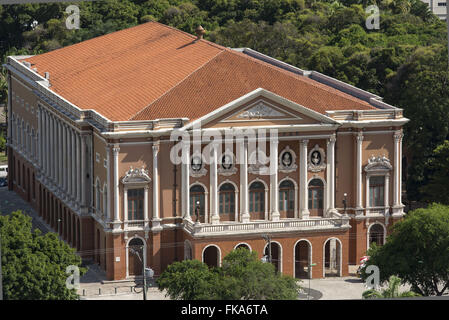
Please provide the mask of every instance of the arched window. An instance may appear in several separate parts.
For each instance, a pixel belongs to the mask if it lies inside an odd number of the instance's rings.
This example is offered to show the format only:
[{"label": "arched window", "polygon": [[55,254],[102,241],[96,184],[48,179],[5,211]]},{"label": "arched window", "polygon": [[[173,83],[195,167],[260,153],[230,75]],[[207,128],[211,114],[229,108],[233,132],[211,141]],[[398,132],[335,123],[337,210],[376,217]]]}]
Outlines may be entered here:
[{"label": "arched window", "polygon": [[250,185],[249,190],[249,212],[252,213],[263,213],[265,208],[265,196],[264,198],[265,188],[262,182],[254,182]]},{"label": "arched window", "polygon": [[280,213],[284,213],[286,217],[291,217],[292,213],[294,216],[295,198],[295,190],[293,182],[289,180],[284,180],[279,186],[279,209]]},{"label": "arched window", "polygon": [[200,185],[195,185],[190,188],[190,215],[195,217],[197,208],[199,209],[199,214],[200,216],[204,216],[205,212],[205,189]]},{"label": "arched window", "polygon": [[104,184],[103,191],[103,207],[102,211],[105,215],[106,217],[109,213],[107,211],[107,186],[108,185]]},{"label": "arched window", "polygon": [[98,214],[100,211],[100,201],[101,193],[100,186],[100,182],[97,178],[96,187],[95,185],[96,191],[95,207]]},{"label": "arched window", "polygon": [[373,244],[371,243],[375,243],[379,246],[384,244],[384,229],[382,225],[378,223],[376,223],[371,226],[369,230],[369,245]]},{"label": "arched window", "polygon": [[225,183],[220,187],[219,194],[219,213],[222,214],[231,214],[235,212],[235,190],[234,186],[230,183]]},{"label": "arched window", "polygon": [[324,185],[321,179],[314,179],[310,181],[308,189],[308,205],[311,217],[312,216],[322,216],[323,214],[323,201]]}]

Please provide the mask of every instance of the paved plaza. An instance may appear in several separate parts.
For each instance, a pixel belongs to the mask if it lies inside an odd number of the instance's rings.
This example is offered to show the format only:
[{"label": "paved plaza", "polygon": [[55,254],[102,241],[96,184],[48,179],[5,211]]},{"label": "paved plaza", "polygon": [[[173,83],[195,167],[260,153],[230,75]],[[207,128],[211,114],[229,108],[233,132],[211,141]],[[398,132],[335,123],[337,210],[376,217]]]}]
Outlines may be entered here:
[{"label": "paved plaza", "polygon": [[[141,281],[137,282],[133,281],[107,281],[105,273],[95,264],[88,264],[89,270],[80,280],[80,288],[78,291],[82,300],[142,300],[143,298]],[[310,296],[307,294],[309,286],[309,280],[302,280],[300,284],[304,291],[299,295],[299,300],[319,300],[362,299],[362,294],[366,289],[363,282],[355,276],[350,277],[318,279],[310,279]],[[51,229],[46,225],[29,204],[14,192],[7,190],[7,187],[0,187],[0,212],[4,215],[17,210],[22,210],[32,217],[32,222],[33,228],[38,228],[44,233],[51,232]],[[147,300],[163,300],[168,299],[164,293],[159,291],[152,282],[148,291]],[[350,273],[355,271],[356,266],[350,266]],[[400,290],[406,290],[410,288],[406,286],[402,286]]]}]

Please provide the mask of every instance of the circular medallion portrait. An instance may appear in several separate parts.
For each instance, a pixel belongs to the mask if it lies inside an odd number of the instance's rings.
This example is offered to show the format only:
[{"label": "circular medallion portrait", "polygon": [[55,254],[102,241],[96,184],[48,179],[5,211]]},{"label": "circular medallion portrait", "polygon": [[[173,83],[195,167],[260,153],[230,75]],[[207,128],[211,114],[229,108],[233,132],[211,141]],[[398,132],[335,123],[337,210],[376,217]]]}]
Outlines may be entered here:
[{"label": "circular medallion portrait", "polygon": [[222,168],[226,170],[227,170],[231,169],[233,164],[232,157],[232,156],[228,154],[224,154],[222,158]]},{"label": "circular medallion portrait", "polygon": [[292,156],[290,152],[285,152],[282,156],[282,163],[284,167],[290,167],[292,164]]},{"label": "circular medallion portrait", "polygon": [[316,166],[321,164],[321,155],[319,151],[314,151],[311,155],[311,159],[310,159],[312,164]]},{"label": "circular medallion portrait", "polygon": [[197,171],[201,170],[202,165],[202,161],[201,157],[197,156],[193,156],[191,162],[191,167],[193,171]]}]

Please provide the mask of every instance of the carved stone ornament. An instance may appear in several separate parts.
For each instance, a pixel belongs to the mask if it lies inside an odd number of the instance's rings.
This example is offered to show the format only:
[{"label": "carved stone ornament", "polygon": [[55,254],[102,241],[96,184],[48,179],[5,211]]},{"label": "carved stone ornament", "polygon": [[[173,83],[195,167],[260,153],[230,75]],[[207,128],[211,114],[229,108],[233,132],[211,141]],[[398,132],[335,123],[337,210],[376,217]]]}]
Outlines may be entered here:
[{"label": "carved stone ornament", "polygon": [[219,162],[219,166],[218,171],[219,174],[225,176],[229,176],[234,174],[238,171],[235,165],[236,161],[235,160],[234,154],[228,150],[226,152],[222,154],[221,159]]},{"label": "carved stone ornament", "polygon": [[368,164],[364,167],[365,172],[370,172],[374,173],[379,172],[387,172],[393,169],[392,165],[390,164],[390,160],[383,155],[382,157],[380,156],[377,157],[373,156],[368,159]]},{"label": "carved stone ornament", "polygon": [[324,149],[320,148],[318,144],[316,144],[313,149],[310,150],[308,157],[308,170],[312,172],[319,172],[325,169],[326,168],[325,155]]},{"label": "carved stone ornament", "polygon": [[238,114],[238,118],[251,119],[271,118],[276,117],[282,117],[286,115],[268,106],[261,102],[259,102],[254,106],[245,111],[239,115]]},{"label": "carved stone ornament", "polygon": [[125,184],[132,184],[136,183],[140,184],[147,183],[151,182],[151,178],[148,175],[148,171],[143,168],[144,167],[140,168],[133,169],[132,165],[130,168],[122,179],[122,183]]},{"label": "carved stone ornament", "polygon": [[287,147],[283,150],[282,150],[279,156],[279,171],[285,173],[293,172],[296,171],[297,167],[296,162],[296,156],[295,151],[291,150],[289,146],[285,146]]},{"label": "carved stone ornament", "polygon": [[204,159],[203,159],[201,154],[195,154],[191,156],[190,169],[190,176],[193,177],[201,177],[207,174],[207,169],[205,168],[205,164]]}]

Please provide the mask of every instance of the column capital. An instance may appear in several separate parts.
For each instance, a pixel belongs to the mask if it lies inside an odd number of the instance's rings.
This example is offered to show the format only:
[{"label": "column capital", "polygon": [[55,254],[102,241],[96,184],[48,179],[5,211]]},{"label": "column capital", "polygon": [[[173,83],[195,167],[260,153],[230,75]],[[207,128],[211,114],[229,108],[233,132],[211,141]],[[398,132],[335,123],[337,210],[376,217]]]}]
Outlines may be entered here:
[{"label": "column capital", "polygon": [[327,142],[329,144],[335,143],[336,141],[336,134],[332,134],[329,138]]},{"label": "column capital", "polygon": [[116,156],[119,154],[120,148],[118,146],[114,146],[112,147],[112,151],[115,157]]},{"label": "column capital", "polygon": [[300,144],[304,146],[305,145],[306,147],[309,141],[308,139],[300,139]]},{"label": "column capital", "polygon": [[160,145],[158,141],[157,143],[153,144],[152,149],[153,153],[156,154],[158,153],[160,149]]},{"label": "column capital", "polygon": [[362,131],[359,131],[357,134],[356,138],[358,142],[360,142],[364,140],[364,136]]},{"label": "column capital", "polygon": [[403,135],[402,131],[399,130],[394,132],[394,136],[395,142],[397,142],[401,141],[404,135]]}]

